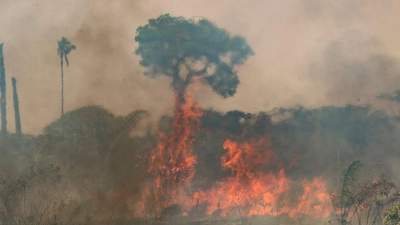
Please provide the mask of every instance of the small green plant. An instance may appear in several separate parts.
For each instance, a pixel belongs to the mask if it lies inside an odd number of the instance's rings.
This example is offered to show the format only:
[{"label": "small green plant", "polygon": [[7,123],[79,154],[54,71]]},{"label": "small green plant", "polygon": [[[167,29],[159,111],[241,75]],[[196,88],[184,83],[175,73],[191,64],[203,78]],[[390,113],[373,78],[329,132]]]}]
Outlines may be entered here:
[{"label": "small green plant", "polygon": [[392,207],[387,210],[386,210],[384,219],[383,221],[385,225],[400,225],[400,204],[398,204],[393,207]]},{"label": "small green plant", "polygon": [[342,185],[341,189],[339,191],[331,193],[331,199],[336,217],[336,218],[330,221],[330,223],[336,223],[340,225],[357,224],[361,225],[376,224],[381,223],[383,219],[382,216],[386,209],[392,204],[399,201],[399,193],[394,183],[390,182],[383,178],[383,174],[380,180],[376,181],[365,180],[363,181],[359,181],[357,175],[362,165],[360,161],[355,161],[343,172]]}]

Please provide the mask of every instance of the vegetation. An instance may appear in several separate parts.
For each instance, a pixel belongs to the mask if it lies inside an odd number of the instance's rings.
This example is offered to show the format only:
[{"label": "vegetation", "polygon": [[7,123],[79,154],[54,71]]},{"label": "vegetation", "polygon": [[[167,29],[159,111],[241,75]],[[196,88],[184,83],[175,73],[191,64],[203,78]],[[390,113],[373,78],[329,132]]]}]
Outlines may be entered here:
[{"label": "vegetation", "polygon": [[[87,177],[75,177],[71,183],[65,182],[66,178],[65,175],[61,174],[60,168],[53,165],[45,167],[31,167],[27,173],[19,177],[15,180],[4,179],[0,179],[0,199],[3,205],[3,210],[0,211],[0,217],[3,224],[43,224],[47,225],[58,224],[69,224],[74,221],[84,209],[85,201],[78,201],[78,199],[74,198],[72,193],[82,188],[86,188],[84,183],[75,184],[75,182],[87,182]],[[73,175],[72,169],[67,175]]]},{"label": "vegetation", "polygon": [[172,78],[172,87],[179,96],[182,101],[184,100],[184,93],[190,83],[200,80],[207,83],[217,93],[224,98],[232,96],[235,94],[239,81],[236,70],[237,66],[243,64],[249,56],[253,54],[252,50],[241,36],[232,36],[226,31],[218,27],[207,19],[193,20],[188,20],[182,17],[173,17],[166,13],[155,19],[150,19],[148,24],[137,29],[137,35],[134,40],[139,43],[139,47],[135,52],[142,57],[140,64],[148,69],[145,73],[145,75],[153,78],[162,75],[167,76]]},{"label": "vegetation", "polygon": [[[140,196],[150,176],[148,172],[148,152],[157,147],[157,131],[165,134],[171,133],[173,117],[163,116],[159,121],[156,133],[148,131],[142,136],[131,135],[139,122],[151,114],[144,110],[134,110],[126,116],[117,116],[101,106],[87,106],[64,113],[64,59],[68,67],[68,54],[76,48],[64,36],[58,43],[61,71],[61,117],[46,126],[41,134],[35,136],[22,134],[16,78],[12,78],[16,134],[0,135],[0,220],[2,224],[36,224],[55,225],[79,223],[90,224],[101,221],[117,224],[130,223],[135,219],[138,224],[152,224],[160,222],[159,218],[137,218],[133,213]],[[369,106],[349,105],[344,107],[328,106],[314,109],[298,108],[280,108],[272,111],[253,114],[236,110],[223,113],[211,109],[203,110],[204,114],[201,118],[201,130],[194,139],[193,146],[196,159],[194,183],[205,190],[230,176],[231,171],[222,169],[221,157],[225,152],[222,145],[227,138],[242,141],[263,137],[270,139],[271,147],[293,183],[299,184],[306,178],[321,176],[326,178],[329,188],[337,187],[337,191],[331,193],[334,219],[329,222],[340,224],[399,224],[398,188],[386,179],[398,181],[398,173],[392,160],[398,160],[397,152],[400,147],[400,117],[386,114]],[[141,57],[140,65],[148,69],[144,74],[149,77],[166,76],[171,77],[171,84],[181,103],[185,101],[184,93],[192,82],[205,82],[219,95],[226,98],[234,95],[239,82],[236,69],[254,53],[243,37],[233,36],[206,19],[190,20],[165,14],[138,28],[135,40],[140,44],[135,53]],[[0,97],[2,133],[7,134],[4,58],[0,44]],[[251,224],[257,220],[250,216],[250,207],[237,205],[242,224]],[[277,166],[259,165],[263,172],[276,172]],[[169,209],[160,213],[168,217],[168,210],[179,211],[179,206],[173,204]],[[394,95],[380,97],[393,100],[398,98]],[[205,211],[200,205],[193,214]],[[191,224],[179,216],[182,224]],[[338,172],[344,170],[339,181]],[[223,221],[225,225],[230,218],[226,217]]]},{"label": "vegetation", "polygon": [[[360,169],[361,165],[361,161],[353,161],[343,173],[342,186],[339,192],[335,192],[331,193],[332,202],[336,216],[336,218],[330,222],[336,221],[340,225],[355,224],[364,225],[381,223],[383,219],[383,214],[388,207],[400,200],[400,193],[395,184],[386,180],[382,177],[379,181],[372,182],[367,180],[365,181],[358,181],[356,176]],[[386,214],[385,221],[393,221],[395,218],[390,210]]]},{"label": "vegetation", "polygon": [[400,205],[398,204],[396,204],[396,205],[390,208],[385,212],[384,223],[386,225],[399,225],[400,223]]},{"label": "vegetation", "polygon": [[[324,170],[318,163],[311,163],[315,158],[303,158],[307,156],[313,156],[329,162],[335,155],[336,146],[331,143],[345,143],[348,148],[342,150],[343,165],[349,160],[359,158],[364,161],[364,167],[358,162],[353,163],[342,176],[342,189],[332,196],[337,209],[343,208],[343,214],[337,214],[337,220],[356,223],[360,219],[365,225],[384,219],[384,210],[390,206],[395,188],[392,183],[383,179],[372,181],[373,177],[379,177],[379,172],[386,171],[385,176],[394,178],[390,165],[378,165],[375,160],[390,152],[397,146],[397,142],[391,142],[399,131],[391,125],[396,124],[396,119],[377,113],[367,113],[354,116],[353,112],[362,109],[355,107],[350,111],[340,107],[333,107],[329,109],[319,110],[292,109],[292,116],[278,122],[271,122],[272,113],[250,114],[238,111],[223,113],[207,110],[202,118],[202,129],[210,132],[200,134],[195,140],[194,149],[198,160],[194,182],[203,182],[205,188],[229,175],[229,171],[222,170],[220,158],[224,153],[222,143],[228,138],[249,139],[268,135],[271,139],[271,143],[276,152],[283,160],[285,165],[289,165],[294,153],[300,152],[298,163],[288,170],[288,175],[295,180],[301,181],[304,177],[317,175],[328,177],[332,187],[336,184],[337,166],[335,162],[327,163]],[[63,177],[68,178],[68,168],[73,167],[76,174],[75,178],[64,179],[65,183],[83,182],[83,174],[89,174],[96,183],[82,193],[100,197],[94,206],[86,202],[85,210],[90,212],[88,218],[96,218],[96,212],[107,212],[105,219],[125,218],[123,199],[136,194],[146,180],[147,161],[142,158],[142,154],[155,147],[156,141],[154,134],[130,137],[129,132],[148,113],[144,111],[135,111],[124,117],[116,116],[100,106],[88,106],[67,113],[61,118],[48,125],[40,136],[33,137],[24,135],[23,141],[11,134],[0,141],[1,158],[0,163],[1,173],[8,184],[16,185],[15,177],[26,176],[29,166],[36,168],[51,164],[61,166],[59,172]],[[366,127],[372,122],[379,131],[366,129],[354,139],[359,141],[354,144],[354,140],[343,135],[349,128]],[[106,202],[106,193],[124,186],[130,191],[119,197],[115,197],[113,203]],[[163,117],[159,124],[159,131],[169,132],[171,118]],[[373,152],[376,142],[384,146],[395,145],[379,153]],[[68,215],[74,207],[81,207],[79,202],[70,202],[73,206],[59,214]],[[370,136],[369,132],[380,132],[389,136],[385,138]],[[75,215],[74,219],[85,220],[86,211]],[[364,155],[355,155],[354,152],[360,151],[358,143],[364,148]],[[315,145],[312,141],[317,133],[319,144]],[[336,122],[328,119],[336,111]],[[390,190],[388,195],[379,194],[381,190]],[[319,145],[326,145],[326,151],[320,151]],[[361,139],[365,136],[369,137],[365,144]],[[286,143],[290,143],[297,148],[289,148]],[[327,124],[322,129],[320,124]],[[246,222],[253,220],[250,216]],[[266,172],[271,168],[265,167]],[[343,123],[338,121],[352,121]],[[364,196],[366,200],[360,201]],[[369,176],[365,177],[366,172]]]},{"label": "vegetation", "polygon": [[76,46],[71,44],[69,40],[66,39],[68,38],[62,37],[63,38],[59,41],[58,42],[58,47],[57,52],[60,58],[61,74],[61,115],[64,115],[64,74],[63,67],[64,59],[68,68],[69,65],[68,56],[69,55],[71,51],[76,49]]}]

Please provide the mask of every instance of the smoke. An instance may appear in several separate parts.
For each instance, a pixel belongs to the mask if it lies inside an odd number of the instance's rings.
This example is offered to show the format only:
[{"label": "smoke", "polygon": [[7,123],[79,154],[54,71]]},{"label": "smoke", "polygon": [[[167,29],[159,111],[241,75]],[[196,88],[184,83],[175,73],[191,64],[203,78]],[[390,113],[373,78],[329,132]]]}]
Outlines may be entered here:
[{"label": "smoke", "polygon": [[400,68],[397,59],[384,52],[382,47],[382,43],[379,39],[372,37],[367,37],[361,33],[356,31],[345,32],[343,37],[333,42],[326,47],[320,60],[311,64],[309,71],[309,75],[321,92],[330,103],[334,105],[357,104],[370,104],[375,103],[375,98],[381,93],[396,90],[400,85]]},{"label": "smoke", "polygon": [[[230,1],[148,1],[121,1],[111,4],[104,1],[81,1],[72,3],[67,1],[47,1],[33,2],[4,0],[0,4],[1,33],[0,39],[3,43],[7,77],[17,77],[20,94],[22,125],[24,131],[36,134],[40,133],[43,127],[60,116],[60,75],[59,60],[56,52],[58,40],[65,35],[78,49],[70,54],[70,67],[65,68],[65,106],[68,111],[90,104],[99,104],[121,116],[137,109],[146,109],[152,112],[153,120],[166,113],[171,115],[173,107],[173,93],[168,89],[170,81],[161,77],[153,80],[142,75],[143,69],[138,64],[138,58],[133,53],[137,46],[134,40],[136,28],[163,13],[170,13],[175,16],[194,17],[205,17],[232,33],[244,36],[256,53],[239,71],[240,84],[235,96],[225,100],[219,97],[208,88],[201,88],[201,94],[195,97],[202,107],[226,111],[236,109],[254,112],[268,110],[276,107],[300,105],[310,107],[351,102],[367,102],[387,84],[389,91],[394,91],[396,82],[385,82],[395,74],[396,60],[399,56],[400,45],[396,38],[399,31],[391,29],[399,24],[396,1],[380,3],[369,1],[339,1],[331,2],[314,0],[278,2],[274,1],[252,2]],[[360,47],[354,47],[355,52],[361,51],[357,56],[344,49],[358,42]],[[12,113],[8,113],[9,131],[14,129]],[[383,47],[368,45],[371,38],[380,43]],[[371,50],[366,57],[360,49],[366,48]],[[8,95],[11,99],[11,83],[8,79]],[[346,91],[351,86],[356,86],[362,84],[353,91]],[[361,90],[368,90],[368,96],[364,96]],[[342,75],[329,75],[334,70]],[[380,72],[383,67],[389,67],[386,71]],[[331,97],[340,91],[340,96]],[[13,111],[10,103],[7,110]],[[348,75],[354,71],[359,75]],[[378,87],[371,86],[378,81]],[[356,30],[359,34],[354,34],[351,30]]]},{"label": "smoke", "polygon": [[[124,116],[135,110],[148,110],[152,115],[151,119],[141,122],[135,130],[137,135],[155,128],[155,123],[159,121],[158,131],[168,132],[172,122],[168,116],[173,112],[174,97],[169,85],[171,81],[163,76],[151,80],[143,75],[144,68],[139,66],[139,58],[133,52],[138,47],[134,40],[137,28],[164,13],[187,17],[205,17],[232,33],[244,36],[256,54],[238,69],[240,84],[234,97],[223,100],[207,86],[197,87],[194,98],[202,108],[210,108],[201,119],[202,127],[207,133],[198,136],[193,147],[198,160],[194,180],[206,179],[205,188],[211,188],[213,183],[229,176],[229,171],[223,170],[220,157],[225,154],[223,143],[227,138],[247,139],[270,135],[271,146],[279,157],[290,167],[286,173],[295,181],[321,174],[330,179],[330,189],[338,183],[337,174],[352,161],[362,159],[370,176],[384,174],[398,183],[398,159],[395,155],[400,147],[398,117],[389,114],[397,114],[400,107],[397,103],[400,86],[400,44],[398,40],[400,23],[399,4],[393,0],[383,2],[338,0],[334,2],[313,0],[296,1],[233,1],[229,0],[165,1],[159,0],[137,1],[122,0],[111,4],[107,1],[42,1],[2,0],[0,4],[0,43],[4,41],[4,53],[8,91],[8,129],[14,131],[11,77],[17,77],[23,132],[39,134],[46,125],[52,123],[54,127],[38,138],[38,142],[48,139],[44,150],[63,150],[55,156],[59,162],[66,162],[69,156],[81,171],[99,171],[105,160],[98,150],[109,151],[110,133],[116,135],[122,119],[114,116]],[[127,138],[112,153],[110,170],[101,180],[111,193],[102,193],[104,198],[124,203],[125,197],[136,198],[147,175],[146,160],[137,157],[137,153],[145,153],[156,147],[156,137],[149,134],[141,137]],[[70,66],[65,68],[65,111],[82,110],[75,111],[76,117],[54,123],[60,116],[61,101],[60,63],[57,53],[57,43],[64,35],[78,48],[69,55]],[[24,166],[30,164],[37,146],[35,137],[31,137],[26,161],[15,161]],[[17,173],[6,168],[18,167],[8,161],[16,155],[9,153],[3,160],[2,168],[13,175]],[[72,131],[62,139],[54,135],[65,121]],[[97,107],[88,107],[92,113],[83,118],[78,112],[85,114],[88,105],[101,105],[107,110]],[[2,142],[0,148],[11,152],[9,142]],[[258,122],[259,111],[265,111],[263,123]],[[251,125],[246,122],[250,116],[256,123]],[[280,118],[276,121],[270,121],[270,116]]]},{"label": "smoke", "polygon": [[364,10],[367,5],[368,8],[368,3],[364,1],[357,0],[353,1],[347,1],[341,0],[333,2],[326,1],[312,0],[306,0],[299,2],[300,8],[299,12],[306,18],[314,19],[329,18],[334,20],[338,24],[347,24],[352,22],[356,20],[363,19],[366,17]]},{"label": "smoke", "polygon": [[[92,1],[79,2],[74,4],[61,1],[50,1],[46,2],[2,1],[2,16],[2,27],[3,31],[0,40],[5,43],[4,51],[7,77],[15,76],[19,81],[22,124],[23,129],[29,133],[39,133],[45,125],[60,117],[60,99],[61,85],[59,57],[57,55],[57,41],[65,36],[78,48],[69,55],[70,66],[64,68],[65,76],[65,105],[66,111],[93,104],[100,104],[111,110],[118,115],[125,115],[137,109],[148,109],[156,118],[163,114],[172,112],[173,102],[173,93],[169,91],[168,81],[162,79],[152,80],[144,77],[138,63],[138,59],[133,53],[136,47],[134,40],[136,28],[147,21],[152,16],[143,2],[122,1],[111,5]],[[13,118],[9,116],[9,129],[14,130]],[[12,111],[12,104],[8,104],[8,110]],[[11,81],[7,80],[9,86],[11,91]],[[10,91],[7,95],[12,96]]]}]

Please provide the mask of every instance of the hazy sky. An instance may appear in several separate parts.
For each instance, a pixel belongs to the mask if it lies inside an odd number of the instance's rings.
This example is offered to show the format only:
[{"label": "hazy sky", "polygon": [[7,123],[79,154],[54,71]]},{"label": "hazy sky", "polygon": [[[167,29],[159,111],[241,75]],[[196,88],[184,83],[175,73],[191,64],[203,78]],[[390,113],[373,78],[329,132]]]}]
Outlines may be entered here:
[{"label": "hazy sky", "polygon": [[195,97],[202,107],[224,110],[238,109],[252,112],[299,105],[310,107],[325,105],[344,105],[348,103],[361,104],[369,103],[390,109],[390,104],[376,102],[375,96],[383,92],[391,92],[400,88],[400,2],[395,0],[351,0],[324,1],[320,0],[260,0],[256,1],[238,0],[148,0],[144,1],[73,0],[45,0],[41,1],[11,0],[0,0],[0,42],[4,42],[4,53],[8,86],[8,129],[14,131],[14,114],[12,100],[11,77],[17,77],[23,131],[37,135],[45,125],[60,117],[60,93],[61,89],[59,58],[57,54],[57,42],[64,35],[78,48],[69,55],[70,67],[65,68],[65,110],[69,111],[90,104],[102,105],[117,115],[125,115],[134,110],[149,109],[155,118],[162,114],[172,112],[173,96],[166,78],[151,79],[143,76],[138,57],[132,54],[137,46],[134,40],[137,26],[146,24],[148,19],[167,13],[174,16],[195,17],[205,17],[231,32],[245,37],[255,53],[239,70],[240,85],[235,96],[224,100],[203,86]]}]

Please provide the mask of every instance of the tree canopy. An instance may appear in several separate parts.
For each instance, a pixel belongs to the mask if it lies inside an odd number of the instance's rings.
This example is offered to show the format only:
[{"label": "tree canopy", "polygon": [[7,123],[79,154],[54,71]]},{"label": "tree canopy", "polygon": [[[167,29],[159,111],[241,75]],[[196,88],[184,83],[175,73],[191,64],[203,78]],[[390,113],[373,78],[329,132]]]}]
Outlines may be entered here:
[{"label": "tree canopy", "polygon": [[206,19],[197,20],[180,17],[173,17],[166,13],[155,19],[150,19],[148,24],[141,26],[137,29],[137,35],[134,40],[140,44],[135,53],[141,56],[140,65],[147,68],[145,75],[153,78],[161,75],[165,75],[173,78],[172,87],[179,92],[183,92],[189,84],[195,80],[195,77],[202,78],[201,81],[209,84],[216,93],[225,98],[234,95],[239,82],[237,75],[236,66],[243,64],[248,57],[254,53],[243,37],[236,35],[231,35],[225,30],[218,27],[213,23]]},{"label": "tree canopy", "polygon": [[69,66],[68,55],[71,51],[76,49],[76,46],[71,44],[71,43],[67,38],[63,37],[62,37],[61,41],[58,41],[58,47],[57,52],[61,59],[62,62],[63,58],[65,59],[67,66]]}]

